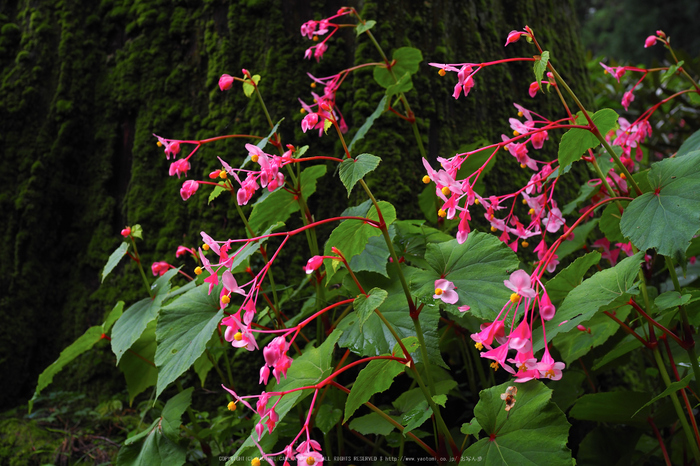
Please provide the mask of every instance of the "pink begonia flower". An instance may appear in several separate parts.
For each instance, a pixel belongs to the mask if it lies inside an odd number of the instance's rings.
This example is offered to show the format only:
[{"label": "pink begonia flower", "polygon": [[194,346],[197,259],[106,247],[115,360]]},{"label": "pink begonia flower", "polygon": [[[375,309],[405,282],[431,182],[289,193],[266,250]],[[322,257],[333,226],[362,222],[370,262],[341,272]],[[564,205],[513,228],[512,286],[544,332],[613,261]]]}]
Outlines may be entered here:
[{"label": "pink begonia flower", "polygon": [[196,256],[196,255],[195,251],[191,249],[181,245],[177,247],[176,253],[176,257],[178,258],[188,253]]},{"label": "pink begonia flower", "polygon": [[535,290],[531,286],[531,280],[529,274],[523,270],[517,270],[511,274],[509,280],[504,280],[504,285],[519,295],[528,298],[534,298],[537,294]]},{"label": "pink begonia flower", "polygon": [[186,159],[179,159],[179,160],[172,162],[169,168],[169,176],[173,176],[177,174],[178,178],[180,178],[180,174],[184,174],[186,176],[187,172],[191,167],[189,161]]},{"label": "pink begonia flower", "polygon": [[508,34],[506,42],[504,45],[504,47],[519,40],[522,35],[527,35],[526,33],[514,30]]},{"label": "pink begonia flower", "polygon": [[157,276],[155,275],[161,276],[166,273],[170,266],[167,262],[162,261],[160,262],[154,262],[151,267],[153,275],[153,276]]},{"label": "pink begonia flower", "polygon": [[314,466],[323,464],[324,458],[320,453],[310,450],[305,452],[297,454],[296,458],[298,466]]},{"label": "pink begonia flower", "polygon": [[252,316],[248,317],[248,312],[244,317],[243,324],[240,320],[238,311],[236,314],[225,317],[220,324],[228,326],[224,334],[225,340],[231,343],[235,347],[244,348],[249,351],[253,351],[258,348],[258,347],[251,329]]},{"label": "pink begonia flower", "polygon": [[458,244],[463,244],[467,240],[470,230],[468,220],[472,220],[468,209],[465,208],[460,214],[460,222],[458,226],[458,231],[456,237]]},{"label": "pink begonia flower", "polygon": [[435,293],[433,297],[435,299],[440,299],[444,302],[450,304],[455,304],[459,299],[457,292],[453,291],[455,288],[453,283],[445,279],[439,279],[435,281]]},{"label": "pink begonia flower", "polygon": [[153,134],[158,140],[159,144],[165,148],[164,151],[166,155],[166,159],[169,159],[171,155],[174,156],[178,154],[180,150],[180,145],[179,141],[170,141],[163,138],[155,134]]},{"label": "pink begonia flower", "polygon": [[240,294],[245,296],[247,292],[240,287],[238,285],[230,270],[225,270],[222,275],[222,282],[224,286],[224,290],[227,290],[228,292]]},{"label": "pink begonia flower", "polygon": [[191,197],[198,189],[199,185],[197,181],[191,180],[186,180],[183,184],[180,191],[181,196],[184,202]]},{"label": "pink begonia flower", "polygon": [[467,97],[471,89],[474,87],[475,83],[473,79],[472,70],[472,66],[469,64],[465,64],[458,72],[458,82],[455,86],[453,94],[453,98],[457,99],[462,91],[464,92],[464,96]]},{"label": "pink begonia flower", "polygon": [[234,81],[233,77],[227,74],[223,74],[220,78],[218,84],[220,88],[221,91],[225,91],[230,89],[231,88]]},{"label": "pink begonia flower", "polygon": [[543,293],[540,299],[539,306],[540,314],[543,319],[547,321],[551,320],[555,316],[556,309],[552,303],[545,289],[543,287]]},{"label": "pink begonia flower", "polygon": [[506,361],[508,350],[508,345],[505,344],[498,347],[485,352],[480,353],[481,358],[491,359],[495,361],[508,372],[515,375],[515,371],[506,363]]},{"label": "pink begonia flower", "polygon": [[635,98],[631,90],[626,92],[623,95],[622,102],[621,100],[622,105],[625,109],[627,111],[629,106],[631,103]]},{"label": "pink begonia flower", "polygon": [[307,130],[312,129],[316,126],[319,120],[319,117],[317,113],[308,113],[303,119],[301,125],[301,129],[305,134]]},{"label": "pink begonia flower", "polygon": [[618,83],[620,82],[620,78],[624,75],[626,71],[626,67],[611,67],[607,66],[601,62],[599,64],[603,67],[606,72],[612,75],[617,79]]},{"label": "pink begonia flower", "polygon": [[483,324],[480,326],[481,330],[479,333],[472,334],[471,337],[477,344],[481,344],[490,349],[494,339],[501,344],[505,342],[505,329],[503,320],[497,320],[490,324]]},{"label": "pink begonia flower", "polygon": [[[548,140],[548,135],[547,131],[542,131],[534,133],[531,137],[531,141],[534,149],[542,149],[545,140]],[[549,165],[545,165],[545,167],[548,167],[551,174],[551,168]],[[545,178],[550,175],[548,174],[542,178],[547,179]]]},{"label": "pink begonia flower", "polygon": [[544,378],[548,378],[552,380],[560,380],[562,376],[562,371],[565,367],[565,363],[561,362],[555,362],[551,355],[546,347],[541,362],[537,363],[536,368],[540,372],[540,376]]},{"label": "pink begonia flower", "polygon": [[318,256],[318,255],[310,258],[307,262],[306,266],[304,266],[304,270],[306,274],[311,274],[321,266],[323,262],[323,256]]},{"label": "pink begonia flower", "polygon": [[209,235],[202,231],[200,234],[202,238],[202,241],[209,246],[209,247],[215,254],[220,255],[221,253],[219,244],[212,238]]},{"label": "pink begonia flower", "polygon": [[540,90],[540,87],[537,81],[533,82],[532,82],[529,87],[529,91],[528,91],[531,98],[534,98],[539,90]]},{"label": "pink begonia flower", "polygon": [[[548,232],[553,233],[557,232],[565,222],[562,216],[560,209],[555,205],[549,212],[546,218],[543,219],[542,222]],[[554,204],[554,201],[551,202]]]},{"label": "pink begonia flower", "polygon": [[520,353],[532,352],[532,343],[531,339],[532,335],[531,329],[525,317],[518,326],[509,336],[508,345],[511,349],[515,349]]},{"label": "pink begonia flower", "polygon": [[657,39],[657,37],[653,35],[649,35],[645,40],[644,47],[647,48],[654,45]]},{"label": "pink begonia flower", "polygon": [[131,228],[128,226],[121,230],[121,235],[124,237],[129,237],[127,236],[131,235]]},{"label": "pink begonia flower", "polygon": [[507,359],[507,361],[515,365],[518,370],[515,376],[517,377],[514,382],[521,383],[534,379],[538,379],[540,376],[539,372],[536,368],[537,361],[533,354],[532,349],[528,352],[518,352],[514,358]]}]

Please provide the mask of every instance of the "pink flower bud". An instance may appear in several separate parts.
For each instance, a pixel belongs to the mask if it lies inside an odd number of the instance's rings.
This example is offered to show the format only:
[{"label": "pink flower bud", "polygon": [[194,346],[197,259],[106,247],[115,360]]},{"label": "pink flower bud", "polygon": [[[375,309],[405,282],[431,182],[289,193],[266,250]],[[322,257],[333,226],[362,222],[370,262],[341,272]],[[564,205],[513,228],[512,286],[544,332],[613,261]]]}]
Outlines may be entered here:
[{"label": "pink flower bud", "polygon": [[577,329],[580,331],[584,332],[587,331],[586,327],[580,324],[578,326],[577,324]]},{"label": "pink flower bud", "polygon": [[651,35],[646,38],[644,47],[647,48],[654,45],[657,39],[656,36]]},{"label": "pink flower bud", "polygon": [[529,94],[531,98],[534,98],[539,90],[541,88],[540,87],[537,81],[533,82],[532,82],[529,87]]},{"label": "pink flower bud", "polygon": [[128,237],[131,233],[131,228],[128,226],[121,230],[121,235],[124,237]]},{"label": "pink flower bud", "polygon": [[197,181],[191,180],[186,180],[183,184],[180,191],[181,197],[185,201],[191,197],[198,189],[199,185]]},{"label": "pink flower bud", "polygon": [[521,35],[524,35],[524,33],[514,30],[508,34],[507,39],[507,40],[504,46],[506,46],[511,43],[518,41]]},{"label": "pink flower bud", "polygon": [[231,75],[223,74],[220,78],[218,83],[221,91],[229,90],[232,86],[234,79]]},{"label": "pink flower bud", "polygon": [[170,265],[166,262],[160,261],[162,262],[154,262],[151,267],[153,275],[156,276],[156,275],[161,276],[167,272],[168,268],[170,268]]},{"label": "pink flower bud", "polygon": [[304,268],[304,270],[307,274],[311,274],[321,266],[323,262],[323,258],[324,257],[316,255],[318,256],[314,256],[308,260],[307,264]]}]

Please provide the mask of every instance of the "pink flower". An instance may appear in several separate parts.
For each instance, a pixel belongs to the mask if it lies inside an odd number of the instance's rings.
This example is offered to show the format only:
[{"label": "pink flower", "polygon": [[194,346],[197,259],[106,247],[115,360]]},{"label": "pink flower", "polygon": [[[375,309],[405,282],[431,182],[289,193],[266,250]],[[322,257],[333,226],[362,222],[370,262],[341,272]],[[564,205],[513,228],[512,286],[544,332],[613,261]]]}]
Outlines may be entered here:
[{"label": "pink flower", "polygon": [[259,348],[251,331],[252,314],[250,317],[247,312],[244,316],[244,321],[240,322],[240,311],[235,314],[227,317],[222,320],[221,324],[227,326],[224,335],[225,340],[231,343],[233,347],[246,348],[249,352]]},{"label": "pink flower", "polygon": [[621,100],[622,105],[625,109],[627,111],[629,106],[631,103],[635,98],[632,92],[633,91],[628,91],[623,94],[622,102]]},{"label": "pink flower", "polygon": [[556,310],[551,301],[545,289],[543,287],[543,293],[539,303],[540,314],[544,320],[549,321],[554,317]]},{"label": "pink flower", "polygon": [[652,35],[649,35],[645,40],[644,47],[647,48],[654,45],[657,39],[656,36]]},{"label": "pink flower", "polygon": [[323,464],[324,458],[320,453],[314,451],[308,450],[305,452],[297,454],[296,458],[298,466],[314,466]]},{"label": "pink flower", "polygon": [[230,270],[225,270],[222,275],[222,282],[224,286],[224,291],[235,293],[246,296],[246,292],[240,287],[238,285]]},{"label": "pink flower", "polygon": [[155,134],[153,134],[158,140],[158,145],[165,147],[164,151],[168,160],[172,154],[173,157],[178,154],[180,150],[180,145],[179,141],[167,140]]},{"label": "pink flower", "polygon": [[465,312],[471,309],[469,305],[464,305],[457,308],[461,312]]},{"label": "pink flower", "polygon": [[542,220],[542,222],[548,232],[553,233],[557,232],[565,222],[562,216],[560,209],[555,205],[549,212],[546,218]]},{"label": "pink flower", "polygon": [[618,83],[620,82],[620,78],[625,74],[626,68],[624,67],[609,67],[604,64],[602,62],[598,63],[604,68],[605,72],[615,76],[616,80],[617,78]]},{"label": "pink flower", "polygon": [[305,273],[307,274],[311,274],[321,266],[323,262],[323,256],[317,256],[314,256],[308,260],[306,265],[304,268]]},{"label": "pink flower", "polygon": [[176,257],[178,258],[188,253],[193,254],[191,255],[196,255],[194,251],[191,249],[181,245],[177,247],[176,253]]},{"label": "pink flower", "polygon": [[507,356],[508,350],[508,345],[505,344],[498,347],[485,352],[480,353],[480,356],[483,358],[491,359],[495,361],[508,372],[515,375],[515,372],[509,365],[505,364]]},{"label": "pink flower", "polygon": [[447,280],[443,279],[439,279],[435,281],[435,293],[433,297],[435,299],[440,299],[444,302],[450,304],[454,304],[458,301],[459,297],[457,292],[453,291],[455,288],[453,283]]},{"label": "pink flower", "polygon": [[308,130],[315,128],[319,120],[318,113],[308,113],[303,119],[301,124],[301,128],[304,133]]},{"label": "pink flower", "polygon": [[127,236],[131,235],[131,228],[128,226],[121,230],[121,235],[124,237],[129,237]]},{"label": "pink flower", "polygon": [[151,267],[153,275],[156,276],[156,275],[161,276],[166,273],[170,266],[167,262],[162,261],[160,262],[154,262]]},{"label": "pink flower", "polygon": [[540,89],[540,87],[537,81],[533,82],[532,82],[529,87],[529,94],[531,98],[534,98],[537,93]]},{"label": "pink flower", "polygon": [[458,226],[458,231],[456,237],[459,244],[463,244],[467,240],[470,229],[468,221],[471,219],[470,215],[469,210],[465,208],[460,214],[460,222]]},{"label": "pink flower", "polygon": [[220,78],[218,83],[221,91],[229,90],[232,86],[234,79],[233,77],[227,74],[223,74]]},{"label": "pink flower", "polygon": [[519,31],[513,30],[508,34],[506,42],[504,46],[504,47],[519,40],[522,35],[526,35],[528,34]]},{"label": "pink flower", "polygon": [[199,185],[197,181],[191,180],[186,180],[183,184],[180,191],[181,197],[185,201],[191,197],[198,189]]},{"label": "pink flower", "polygon": [[508,346],[512,349],[516,349],[519,353],[524,353],[531,352],[532,348],[532,343],[531,339],[532,335],[530,326],[525,317],[515,330],[510,333]]},{"label": "pink flower", "polygon": [[187,159],[180,159],[170,164],[169,172],[169,176],[173,176],[177,174],[178,178],[180,178],[180,174],[184,174],[186,176],[187,171],[191,168],[190,164]]},{"label": "pink flower", "polygon": [[537,363],[536,367],[539,372],[541,377],[545,377],[553,380],[557,380],[561,379],[562,375],[562,371],[565,367],[565,363],[561,362],[555,362],[551,356],[547,348],[545,348],[545,352],[540,363]]},{"label": "pink flower", "polygon": [[535,290],[531,286],[531,280],[529,275],[523,270],[517,270],[510,275],[510,279],[503,282],[505,286],[521,296],[529,298],[534,298],[537,294]]},{"label": "pink flower", "polygon": [[[543,146],[545,140],[548,140],[548,135],[547,131],[539,131],[541,132],[534,133],[531,137],[531,141],[534,149],[541,149]],[[551,168],[548,164],[544,167],[548,167],[551,174]],[[542,178],[545,179],[549,176],[549,172],[548,174]]]},{"label": "pink flower", "polygon": [[497,320],[489,324],[483,324],[480,326],[481,332],[471,335],[472,340],[485,346],[490,349],[494,339],[500,343],[505,342],[505,329],[503,320]]},{"label": "pink flower", "polygon": [[538,379],[540,376],[539,372],[536,368],[537,361],[533,354],[532,349],[529,352],[517,353],[515,358],[508,359],[507,361],[515,365],[518,371],[515,375],[517,377],[514,382],[521,383],[534,379]]}]

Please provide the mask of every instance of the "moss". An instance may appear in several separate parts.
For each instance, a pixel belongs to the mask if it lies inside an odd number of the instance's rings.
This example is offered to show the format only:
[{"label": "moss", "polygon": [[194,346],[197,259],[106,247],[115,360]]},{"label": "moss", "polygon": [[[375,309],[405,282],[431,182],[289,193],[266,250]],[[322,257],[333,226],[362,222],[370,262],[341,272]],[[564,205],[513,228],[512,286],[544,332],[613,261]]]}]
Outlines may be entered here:
[{"label": "moss", "polygon": [[29,421],[16,419],[0,419],[0,463],[10,466],[39,465],[52,463],[55,456],[54,452],[59,450],[62,442],[62,436],[51,433],[39,426],[36,421]]}]

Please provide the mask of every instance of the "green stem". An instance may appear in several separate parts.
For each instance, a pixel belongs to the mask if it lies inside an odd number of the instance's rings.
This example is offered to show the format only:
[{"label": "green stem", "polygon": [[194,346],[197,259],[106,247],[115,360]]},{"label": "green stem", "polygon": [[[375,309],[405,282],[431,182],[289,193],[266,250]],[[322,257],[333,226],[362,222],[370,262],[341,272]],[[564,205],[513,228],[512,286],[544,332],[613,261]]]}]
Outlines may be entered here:
[{"label": "green stem", "polygon": [[[700,453],[692,431],[691,430],[682,408],[676,392],[672,392],[670,396],[676,412],[696,462],[696,464],[700,464]],[[667,388],[672,384],[668,373],[666,369],[662,358],[657,346],[652,349],[661,376]]]},{"label": "green stem", "polygon": [[227,373],[229,381],[229,385],[231,389],[234,389],[234,381],[231,370],[231,365],[226,349],[226,345],[222,343],[222,347],[224,348],[223,353],[225,361]]},{"label": "green stem", "polygon": [[[695,350],[695,346],[692,337],[688,338],[690,332],[688,330],[690,326],[685,305],[678,306],[679,307],[683,328],[683,339],[689,346],[686,350],[689,356],[692,369],[696,380],[696,384],[700,384],[700,368],[698,364],[698,359]],[[681,287],[671,258],[665,255],[665,262],[676,291],[681,295]]]},{"label": "green stem", "polygon": [[134,251],[134,256],[136,259],[137,265],[139,270],[145,286],[150,297],[153,298],[154,296],[153,291],[149,282],[146,275],[142,265],[140,256],[139,256],[134,238],[131,235],[130,238]]}]

